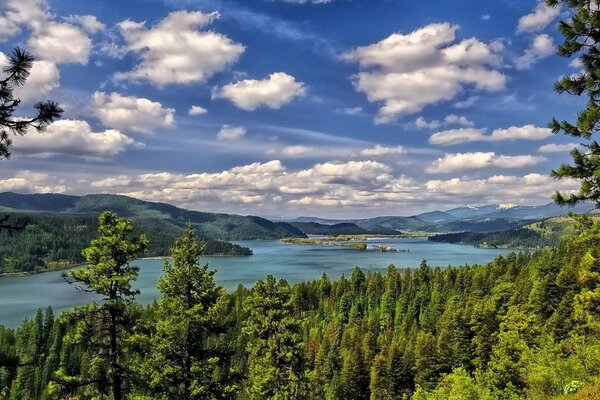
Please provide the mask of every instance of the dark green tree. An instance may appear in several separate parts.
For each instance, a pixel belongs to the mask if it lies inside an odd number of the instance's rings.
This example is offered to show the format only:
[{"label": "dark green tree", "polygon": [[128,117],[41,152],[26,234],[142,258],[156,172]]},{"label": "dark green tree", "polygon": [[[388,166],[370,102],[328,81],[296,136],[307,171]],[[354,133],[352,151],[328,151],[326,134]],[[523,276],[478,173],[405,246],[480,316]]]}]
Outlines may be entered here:
[{"label": "dark green tree", "polygon": [[[123,345],[135,321],[130,309],[139,291],[132,287],[132,282],[138,277],[138,268],[129,263],[141,256],[147,247],[147,241],[144,235],[134,237],[132,221],[122,218],[111,212],[103,212],[99,218],[99,236],[91,242],[90,246],[83,251],[87,265],[70,273],[66,279],[81,291],[93,293],[102,297],[101,302],[81,307],[66,316],[77,325],[71,334],[72,340],[85,346],[91,357],[90,368],[99,371],[99,375],[80,379],[63,379],[63,381],[76,387],[91,383],[106,384],[110,387],[114,400],[122,400],[125,396],[125,380],[129,370],[123,360]],[[101,378],[106,371],[106,379]]]},{"label": "dark green tree", "polygon": [[208,270],[208,265],[200,265],[200,257],[204,251],[204,245],[199,243],[193,230],[189,227],[171,249],[172,261],[165,261],[163,269],[164,273],[157,284],[161,297],[158,307],[155,330],[151,338],[151,353],[146,364],[150,373],[150,384],[161,394],[171,399],[212,399],[225,397],[232,388],[228,388],[219,375],[227,375],[226,371],[219,374],[226,354],[218,348],[217,335],[225,332],[223,318],[226,301],[224,289],[213,282],[214,271]]},{"label": "dark green tree", "polygon": [[264,280],[258,281],[250,294],[244,299],[244,311],[248,314],[242,330],[247,339],[248,367],[248,382],[247,393],[250,399],[263,400],[272,399],[277,400],[306,399],[302,340],[300,333],[300,321],[293,313],[293,308],[290,285],[284,280],[277,281],[274,277],[270,275]]},{"label": "dark green tree", "polygon": [[[14,91],[16,87],[21,86],[27,81],[33,65],[34,57],[27,51],[16,47],[8,57],[8,65],[3,68],[4,79],[0,80],[0,160],[10,158],[11,135],[24,135],[31,128],[41,131],[55,120],[61,116],[63,111],[59,105],[52,101],[38,102],[34,104],[35,116],[28,118],[15,117],[14,115],[22,100],[14,97]],[[7,229],[10,233],[24,228],[27,221],[15,224],[9,223],[9,215],[2,215],[0,219],[0,229]]]},{"label": "dark green tree", "polygon": [[[577,55],[582,65],[582,73],[563,77],[555,85],[555,89],[559,94],[564,92],[578,96],[585,96],[588,101],[586,106],[578,115],[576,121],[571,122],[554,118],[549,126],[555,134],[561,132],[569,136],[588,140],[592,140],[592,135],[600,130],[600,50],[598,46],[600,39],[600,4],[594,0],[546,0],[546,4],[551,7],[566,6],[569,13],[569,18],[560,22],[559,29],[565,41],[558,48],[558,55],[570,58]],[[600,205],[600,145],[595,139],[590,142],[583,143],[584,150],[576,149],[571,151],[573,165],[563,164],[557,169],[552,171],[552,176],[557,179],[568,178],[573,178],[581,181],[579,192],[574,194],[566,195],[556,192],[553,197],[556,202],[561,205],[574,205],[583,201],[592,201]]]}]

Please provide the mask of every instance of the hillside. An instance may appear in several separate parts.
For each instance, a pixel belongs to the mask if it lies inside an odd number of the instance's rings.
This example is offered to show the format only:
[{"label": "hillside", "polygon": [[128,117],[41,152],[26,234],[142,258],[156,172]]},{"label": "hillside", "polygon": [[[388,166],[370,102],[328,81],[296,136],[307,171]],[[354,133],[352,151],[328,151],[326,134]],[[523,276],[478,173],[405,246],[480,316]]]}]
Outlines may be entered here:
[{"label": "hillside", "polygon": [[287,223],[275,223],[259,217],[209,213],[181,209],[168,204],[147,202],[124,196],[108,195],[69,196],[53,194],[24,195],[12,193],[0,193],[0,208],[16,222],[28,219],[29,223],[24,231],[12,236],[5,232],[0,232],[0,274],[10,272],[28,272],[66,266],[82,262],[81,250],[86,247],[96,234],[97,224],[96,219],[101,212],[109,210],[132,219],[138,231],[147,233],[150,240],[147,256],[160,256],[168,254],[171,246],[187,226],[192,225],[200,239],[206,242],[206,255],[250,255],[252,250],[226,242],[232,240],[277,239],[284,237],[306,237],[301,231]]},{"label": "hillside", "polygon": [[487,248],[491,247],[498,248],[540,248],[548,246],[555,246],[565,237],[575,233],[576,229],[576,219],[566,216],[545,219],[513,229],[505,230],[494,232],[465,232],[441,234],[430,237],[430,241],[472,245],[478,247]]},{"label": "hillside", "polygon": [[316,223],[324,225],[336,225],[342,223],[352,223],[372,233],[386,231],[422,231],[446,233],[457,232],[473,232],[477,233],[502,231],[515,229],[541,219],[564,215],[571,212],[581,214],[587,214],[593,210],[594,206],[589,204],[579,205],[573,208],[562,208],[553,203],[531,206],[518,206],[507,204],[486,205],[477,207],[471,206],[456,208],[444,211],[433,211],[410,216],[382,216],[373,218],[340,220],[305,217],[300,217],[288,222],[293,223]]},{"label": "hillside", "polygon": [[284,237],[304,237],[304,233],[286,222],[272,222],[261,217],[223,214],[187,210],[168,204],[144,201],[125,196],[104,194],[98,194],[82,196],[74,196],[55,194],[19,194],[6,192],[0,194],[0,207],[4,207],[6,211],[39,212],[47,212],[74,215],[97,215],[106,210],[115,212],[121,216],[136,220],[151,218],[179,226],[188,224],[194,227],[201,238],[209,240],[233,240],[278,239]]}]

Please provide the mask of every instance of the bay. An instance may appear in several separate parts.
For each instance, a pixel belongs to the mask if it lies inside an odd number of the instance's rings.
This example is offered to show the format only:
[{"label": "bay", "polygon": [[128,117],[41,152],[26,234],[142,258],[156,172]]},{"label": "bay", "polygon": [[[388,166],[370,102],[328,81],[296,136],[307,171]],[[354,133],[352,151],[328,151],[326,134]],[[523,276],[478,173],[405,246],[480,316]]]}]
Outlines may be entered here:
[{"label": "bay", "polygon": [[[445,267],[449,265],[482,264],[489,262],[497,256],[511,251],[503,249],[480,249],[470,246],[432,242],[422,239],[382,238],[368,240],[369,246],[386,245],[402,251],[384,253],[375,251],[360,251],[339,246],[302,245],[281,243],[277,241],[241,241],[235,243],[251,248],[255,255],[248,257],[204,257],[202,261],[209,264],[210,269],[218,269],[215,277],[217,282],[229,290],[233,290],[240,284],[250,287],[258,280],[269,274],[288,280],[290,283],[319,278],[324,272],[334,279],[344,274],[349,275],[354,268],[359,265],[364,271],[385,270],[391,263],[398,268],[415,268],[425,258],[431,266]],[[0,324],[9,327],[16,327],[23,319],[32,317],[37,309],[52,306],[56,312],[93,301],[94,297],[87,293],[78,292],[62,278],[63,271],[53,271],[40,274],[16,277],[0,277]],[[140,291],[138,301],[148,303],[157,298],[156,283],[162,272],[163,259],[142,259],[134,262],[141,270],[135,285]]]}]

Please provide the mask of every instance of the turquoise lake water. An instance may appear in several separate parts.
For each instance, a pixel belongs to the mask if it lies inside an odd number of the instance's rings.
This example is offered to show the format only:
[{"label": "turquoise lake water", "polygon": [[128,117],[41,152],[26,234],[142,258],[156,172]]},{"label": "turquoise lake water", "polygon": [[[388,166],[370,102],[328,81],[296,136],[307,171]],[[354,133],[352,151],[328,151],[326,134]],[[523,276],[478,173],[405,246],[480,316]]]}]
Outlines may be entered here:
[{"label": "turquoise lake water", "polygon": [[[426,259],[430,265],[443,267],[448,265],[479,264],[487,263],[499,255],[505,254],[510,251],[499,249],[480,249],[469,246],[430,242],[425,239],[369,239],[368,244],[390,246],[403,251],[386,253],[371,251],[364,252],[337,246],[323,246],[284,244],[277,241],[243,241],[235,243],[251,248],[255,255],[248,257],[204,257],[203,262],[208,263],[211,269],[217,269],[216,281],[231,291],[239,284],[250,286],[268,274],[287,279],[290,283],[305,280],[316,279],[326,272],[332,279],[350,273],[357,265],[365,270],[385,270],[390,263],[399,268],[418,266],[422,259]],[[25,318],[30,318],[38,308],[51,305],[56,312],[94,300],[90,294],[76,292],[74,287],[67,284],[61,276],[63,272],[50,272],[28,276],[0,278],[0,325],[15,327]],[[156,283],[162,271],[163,261],[159,259],[137,260],[134,264],[140,267],[140,274],[135,286],[141,291],[137,301],[145,303],[150,302],[157,297]]]}]

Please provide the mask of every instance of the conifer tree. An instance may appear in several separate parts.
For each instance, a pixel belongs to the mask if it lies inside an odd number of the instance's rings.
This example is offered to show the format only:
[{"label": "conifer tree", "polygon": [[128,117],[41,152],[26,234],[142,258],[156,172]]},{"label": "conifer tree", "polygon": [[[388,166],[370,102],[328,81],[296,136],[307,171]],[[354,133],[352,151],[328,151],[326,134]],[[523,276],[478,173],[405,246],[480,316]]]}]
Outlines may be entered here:
[{"label": "conifer tree", "polygon": [[[78,308],[66,317],[77,324],[71,335],[71,340],[84,345],[91,358],[88,377],[69,377],[59,372],[58,377],[59,383],[75,388],[94,383],[98,384],[101,394],[104,390],[103,383],[109,384],[114,400],[125,399],[126,379],[129,369],[123,361],[124,353],[123,345],[134,323],[134,318],[130,309],[135,297],[140,292],[132,287],[132,283],[138,276],[138,268],[129,263],[141,256],[146,249],[147,241],[144,235],[134,237],[132,220],[121,218],[111,212],[103,212],[99,218],[99,236],[91,242],[90,246],[83,251],[87,265],[70,273],[66,279],[80,290],[101,296],[101,302]],[[101,376],[106,370],[107,378]],[[96,371],[100,376],[93,376]]]},{"label": "conifer tree", "polygon": [[277,281],[273,276],[269,275],[265,280],[258,281],[252,291],[244,300],[244,310],[248,315],[242,330],[248,341],[247,345],[248,363],[248,383],[247,394],[250,399],[263,400],[289,400],[306,398],[303,355],[303,347],[300,334],[300,322],[293,312],[293,306],[291,300],[291,290],[288,283],[284,280]]},{"label": "conifer tree", "polygon": [[[11,135],[25,135],[30,128],[41,131],[62,115],[63,110],[58,104],[52,101],[38,102],[34,104],[35,116],[28,118],[18,118],[13,115],[21,103],[20,99],[14,97],[15,88],[24,85],[30,74],[35,59],[30,53],[16,46],[8,58],[8,65],[3,68],[4,79],[0,79],[0,161],[10,157]],[[10,233],[24,228],[28,221],[17,223],[9,223],[9,215],[0,215],[0,229],[6,229]]]},{"label": "conifer tree", "polygon": [[586,106],[578,115],[576,121],[571,122],[554,118],[549,126],[555,134],[561,132],[569,136],[590,141],[583,144],[584,150],[576,149],[571,151],[573,165],[564,164],[551,173],[556,179],[573,178],[581,181],[579,192],[571,195],[564,195],[557,191],[553,197],[559,205],[574,205],[583,201],[592,201],[600,206],[600,144],[595,140],[591,140],[594,133],[600,131],[600,76],[599,72],[600,52],[598,45],[600,41],[600,3],[595,0],[546,0],[547,5],[553,7],[565,5],[569,13],[569,18],[560,22],[559,29],[565,41],[558,47],[558,55],[569,58],[577,55],[583,69],[581,73],[563,77],[555,85],[555,89],[559,94],[564,92],[573,95],[586,97],[588,101]]},{"label": "conifer tree", "polygon": [[164,273],[157,284],[161,297],[158,307],[155,330],[151,338],[151,353],[146,366],[150,371],[150,384],[161,394],[170,399],[212,399],[226,397],[227,388],[218,373],[226,355],[217,346],[216,335],[225,332],[223,317],[226,298],[222,287],[215,284],[213,277],[215,271],[208,270],[208,265],[200,265],[200,257],[204,251],[204,246],[199,243],[193,230],[189,227],[171,249],[172,262],[166,259],[163,269]]}]

